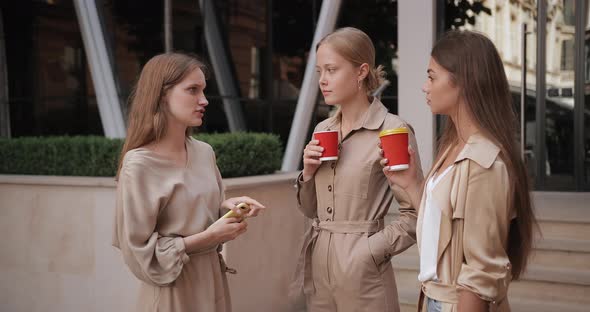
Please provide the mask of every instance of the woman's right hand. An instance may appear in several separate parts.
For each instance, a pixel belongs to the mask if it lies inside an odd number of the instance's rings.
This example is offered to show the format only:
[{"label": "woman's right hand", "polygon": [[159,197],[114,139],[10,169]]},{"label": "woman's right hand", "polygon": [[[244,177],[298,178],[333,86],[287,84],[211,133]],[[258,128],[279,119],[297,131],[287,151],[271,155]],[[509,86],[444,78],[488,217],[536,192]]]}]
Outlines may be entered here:
[{"label": "woman's right hand", "polygon": [[422,179],[418,173],[416,161],[415,153],[411,146],[408,144],[409,162],[409,168],[404,170],[398,171],[389,171],[388,163],[388,159],[384,158],[384,154],[380,143],[379,141],[378,146],[380,155],[382,158],[380,163],[383,167],[383,171],[385,175],[390,182],[390,184],[394,184],[400,187],[405,190],[421,185]]},{"label": "woman's right hand", "polygon": [[323,147],[319,146],[319,140],[311,140],[306,146],[304,150],[303,157],[303,174],[302,172],[303,181],[305,182],[311,179],[321,164],[320,158],[324,149]]},{"label": "woman's right hand", "polygon": [[216,244],[221,244],[233,240],[243,233],[247,231],[247,223],[238,218],[220,218],[214,223],[205,230],[208,231],[212,237]]}]

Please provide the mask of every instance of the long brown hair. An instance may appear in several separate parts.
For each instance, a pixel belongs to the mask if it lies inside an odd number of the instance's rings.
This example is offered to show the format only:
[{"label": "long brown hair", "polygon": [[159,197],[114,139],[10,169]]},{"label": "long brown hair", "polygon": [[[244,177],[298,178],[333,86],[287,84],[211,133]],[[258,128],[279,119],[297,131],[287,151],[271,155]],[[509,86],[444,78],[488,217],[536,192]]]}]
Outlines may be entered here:
[{"label": "long brown hair", "polygon": [[[180,53],[166,53],[155,56],[148,61],[143,68],[136,84],[129,98],[130,110],[129,109],[127,135],[120,155],[116,179],[118,179],[124,156],[128,151],[161,139],[166,135],[168,107],[165,98],[166,92],[179,83],[191,72],[196,69],[201,69],[206,75],[206,66],[194,56]],[[190,126],[186,132],[187,138],[191,133]]]},{"label": "long brown hair", "polygon": [[[496,144],[500,149],[500,156],[506,165],[511,183],[508,204],[516,212],[517,216],[511,223],[509,232],[507,253],[513,268],[512,273],[513,279],[518,279],[525,270],[532,248],[534,236],[533,231],[537,226],[530,195],[530,184],[526,168],[520,154],[516,138],[517,120],[512,104],[512,99],[502,61],[493,43],[484,35],[469,31],[449,31],[436,44],[433,49],[431,55],[434,60],[451,74],[452,82],[461,89],[461,94],[467,107],[468,112],[476,123],[482,134]],[[455,125],[451,119],[447,118],[446,125],[438,145],[437,159],[441,158],[444,151],[459,140]]]}]

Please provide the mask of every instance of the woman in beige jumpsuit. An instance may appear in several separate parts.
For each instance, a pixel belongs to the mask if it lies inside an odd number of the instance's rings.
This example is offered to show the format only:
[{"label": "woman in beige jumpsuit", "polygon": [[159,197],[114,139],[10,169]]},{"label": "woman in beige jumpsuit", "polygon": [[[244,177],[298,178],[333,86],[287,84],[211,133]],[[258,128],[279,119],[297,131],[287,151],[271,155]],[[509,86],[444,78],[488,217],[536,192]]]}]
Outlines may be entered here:
[{"label": "woman in beige jumpsuit", "polygon": [[208,103],[203,92],[206,85],[203,64],[193,57],[176,53],[169,53],[155,56],[143,68],[132,97],[127,137],[122,151],[118,174],[116,209],[113,244],[120,249],[126,263],[131,271],[141,282],[136,311],[210,311],[221,312],[232,311],[225,274],[228,270],[219,252],[221,244],[235,238],[246,231],[246,222],[240,222],[243,218],[220,218],[222,214],[232,209],[240,202],[251,204],[250,216],[255,216],[263,206],[247,196],[224,200],[224,191],[220,174],[215,162],[215,155],[211,147],[190,137],[190,128],[200,126]]},{"label": "woman in beige jumpsuit", "polygon": [[[304,291],[309,311],[399,311],[396,283],[390,260],[392,256],[403,251],[415,243],[416,213],[404,191],[396,186],[390,185],[382,171],[377,145],[379,132],[385,129],[410,126],[397,116],[389,113],[383,103],[367,95],[379,86],[382,79],[382,67],[375,68],[375,54],[373,44],[366,34],[355,28],[342,28],[322,39],[317,48],[317,70],[320,76],[320,88],[327,104],[341,106],[336,115],[318,124],[314,130],[339,130],[339,158],[335,161],[320,162],[321,148],[316,140],[310,141],[303,154],[304,168],[297,181],[299,207],[303,214],[313,220],[313,227],[306,237],[299,268],[303,277]],[[399,202],[400,217],[391,224],[385,225],[384,219],[394,198]],[[417,152],[415,137],[410,130],[410,143]]]}]

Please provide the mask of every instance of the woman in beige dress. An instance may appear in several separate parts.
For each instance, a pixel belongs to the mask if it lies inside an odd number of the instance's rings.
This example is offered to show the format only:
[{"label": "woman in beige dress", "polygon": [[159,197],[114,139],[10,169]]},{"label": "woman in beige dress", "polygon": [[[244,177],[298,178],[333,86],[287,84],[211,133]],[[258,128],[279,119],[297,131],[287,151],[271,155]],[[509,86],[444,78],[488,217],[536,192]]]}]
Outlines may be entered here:
[{"label": "woman in beige dress", "polygon": [[[381,130],[410,126],[399,117],[390,113],[380,101],[368,95],[380,86],[383,74],[381,66],[375,68],[375,50],[369,37],[363,32],[354,28],[342,28],[327,36],[319,42],[317,49],[317,70],[320,76],[319,85],[327,105],[340,105],[336,115],[323,121],[316,126],[315,131],[330,130],[339,130],[339,156],[337,160],[320,162],[319,157],[322,151],[317,140],[311,140],[304,150],[303,158],[304,168],[297,181],[299,208],[305,216],[314,220],[312,229],[306,239],[299,269],[303,276],[304,293],[309,311],[374,311],[385,312],[400,311],[393,269],[390,263],[391,257],[403,251],[415,243],[416,213],[404,191],[399,187],[389,184],[381,169],[380,156],[376,147]],[[399,217],[390,224],[385,224],[384,219],[395,197],[399,204]],[[414,134],[410,130],[410,144],[417,150]]]},{"label": "woman in beige dress", "polygon": [[[510,311],[507,295],[511,281],[517,279],[525,270],[533,239],[533,229],[536,223],[532,208],[526,167],[521,157],[515,136],[517,124],[512,104],[510,91],[502,61],[492,42],[482,34],[466,31],[453,31],[446,34],[433,48],[427,72],[428,78],[423,88],[432,113],[448,116],[447,125],[439,142],[439,148],[435,163],[424,183],[421,173],[416,172],[418,161],[412,159],[408,170],[400,172],[385,172],[390,182],[400,186],[409,194],[413,204],[418,207],[417,241],[420,253],[420,273],[418,278],[422,284],[420,306],[429,312],[467,311],[471,312],[498,311]],[[381,162],[386,166],[387,160]]]},{"label": "woman in beige dress", "polygon": [[231,208],[239,214],[239,210],[235,206],[242,201],[253,207],[247,216],[255,216],[264,206],[249,197],[232,198],[225,200],[221,176],[217,167],[213,150],[208,144],[190,138],[190,129],[201,125],[208,103],[203,92],[206,85],[204,65],[194,57],[176,53],[168,53],[153,57],[143,68],[131,99],[127,137],[122,152],[117,177],[118,181],[113,245],[119,248],[128,267],[141,282],[136,311],[207,311],[224,312],[231,311],[230,299],[225,275],[228,270],[220,253],[221,244],[234,239],[246,231],[247,225],[243,218],[219,218]]}]

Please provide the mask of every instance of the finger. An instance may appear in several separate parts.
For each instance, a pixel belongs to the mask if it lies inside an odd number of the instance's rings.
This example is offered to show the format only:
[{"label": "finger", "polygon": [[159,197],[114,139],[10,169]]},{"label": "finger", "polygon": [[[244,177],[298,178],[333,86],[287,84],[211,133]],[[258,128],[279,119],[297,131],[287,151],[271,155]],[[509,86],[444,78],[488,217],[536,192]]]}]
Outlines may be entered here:
[{"label": "finger", "polygon": [[261,210],[259,209],[261,208],[254,208],[252,209],[251,209],[247,216],[250,217],[254,217],[258,216]]},{"label": "finger", "polygon": [[321,152],[325,149],[321,146],[313,145],[315,146],[310,146],[306,147],[306,150],[309,152],[313,151],[314,152]]},{"label": "finger", "polygon": [[321,152],[317,151],[309,151],[303,155],[306,155],[304,156],[311,157],[319,157],[323,154]]},{"label": "finger", "polygon": [[307,144],[310,145],[317,145],[319,144],[319,140],[314,139],[312,140]]},{"label": "finger", "polygon": [[389,170],[389,166],[384,166],[382,170],[384,174],[388,177],[393,173]]},{"label": "finger", "polygon": [[307,158],[305,159],[304,160],[304,164],[315,165],[320,165],[321,163],[321,161],[317,159]]},{"label": "finger", "polygon": [[234,204],[233,208],[232,206],[231,209],[232,211],[239,216],[241,216],[243,214],[241,210],[237,207],[237,204]]},{"label": "finger", "polygon": [[379,155],[382,156],[384,155],[384,153],[382,149],[377,150],[379,151]]},{"label": "finger", "polygon": [[388,162],[388,159],[384,158],[380,161],[380,163],[382,166],[386,166]]},{"label": "finger", "polygon": [[379,148],[380,150],[382,146],[380,141],[378,141],[377,145]]},{"label": "finger", "polygon": [[260,209],[265,209],[266,207],[262,204],[256,200],[252,198],[245,196],[244,198],[243,196],[243,201],[248,204],[251,205],[258,207]]}]

